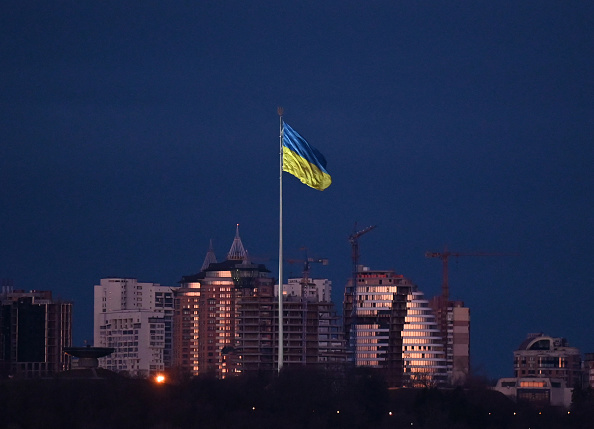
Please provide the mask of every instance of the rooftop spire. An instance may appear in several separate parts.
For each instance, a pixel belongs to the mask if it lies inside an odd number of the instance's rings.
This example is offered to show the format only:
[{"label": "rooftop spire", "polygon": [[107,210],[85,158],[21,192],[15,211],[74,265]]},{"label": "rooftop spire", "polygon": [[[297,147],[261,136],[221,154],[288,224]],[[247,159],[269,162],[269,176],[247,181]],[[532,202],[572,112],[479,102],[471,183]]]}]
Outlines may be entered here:
[{"label": "rooftop spire", "polygon": [[239,224],[237,224],[236,229],[236,234],[230,250],[227,255],[227,260],[247,260],[247,252],[244,248],[241,239],[239,235]]},{"label": "rooftop spire", "polygon": [[216,263],[217,261],[214,251],[213,245],[212,243],[212,239],[210,239],[209,249],[208,250],[202,266],[201,271],[203,271],[208,268],[211,263]]}]

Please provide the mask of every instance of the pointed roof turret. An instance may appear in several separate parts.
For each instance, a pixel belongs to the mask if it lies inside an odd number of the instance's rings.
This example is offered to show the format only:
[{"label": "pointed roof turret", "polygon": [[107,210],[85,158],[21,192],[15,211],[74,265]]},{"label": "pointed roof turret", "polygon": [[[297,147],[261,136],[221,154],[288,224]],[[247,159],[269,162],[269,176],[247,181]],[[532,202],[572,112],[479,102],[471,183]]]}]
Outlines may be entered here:
[{"label": "pointed roof turret", "polygon": [[208,268],[211,263],[217,263],[217,260],[215,255],[213,246],[212,241],[212,239],[210,239],[209,249],[208,250],[202,266],[201,271],[203,271]]},{"label": "pointed roof turret", "polygon": [[244,248],[241,239],[239,235],[239,224],[237,224],[236,229],[236,234],[230,250],[227,255],[227,260],[247,260],[247,252]]}]

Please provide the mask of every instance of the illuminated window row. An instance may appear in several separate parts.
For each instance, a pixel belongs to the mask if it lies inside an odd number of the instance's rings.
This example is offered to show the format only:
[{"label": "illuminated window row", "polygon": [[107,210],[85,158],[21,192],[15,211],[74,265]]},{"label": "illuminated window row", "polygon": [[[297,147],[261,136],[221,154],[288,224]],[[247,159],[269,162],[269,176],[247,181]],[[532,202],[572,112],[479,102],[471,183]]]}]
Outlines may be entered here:
[{"label": "illuminated window row", "polygon": [[387,299],[392,299],[392,294],[397,293],[397,287],[393,286],[364,286],[360,285],[356,288],[359,294],[364,293],[381,294],[385,294],[389,293],[391,295],[384,295],[391,297]]}]

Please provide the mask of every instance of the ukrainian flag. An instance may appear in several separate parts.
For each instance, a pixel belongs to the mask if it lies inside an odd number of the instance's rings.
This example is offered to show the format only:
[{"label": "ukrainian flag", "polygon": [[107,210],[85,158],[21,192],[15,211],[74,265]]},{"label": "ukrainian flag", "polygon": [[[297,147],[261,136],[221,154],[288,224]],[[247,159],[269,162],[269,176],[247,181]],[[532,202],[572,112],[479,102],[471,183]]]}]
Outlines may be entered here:
[{"label": "ukrainian flag", "polygon": [[326,169],[326,160],[323,155],[287,124],[283,122],[283,136],[282,140],[283,158],[283,171],[290,173],[302,181],[301,182],[315,189],[322,191],[331,185],[331,177]]}]

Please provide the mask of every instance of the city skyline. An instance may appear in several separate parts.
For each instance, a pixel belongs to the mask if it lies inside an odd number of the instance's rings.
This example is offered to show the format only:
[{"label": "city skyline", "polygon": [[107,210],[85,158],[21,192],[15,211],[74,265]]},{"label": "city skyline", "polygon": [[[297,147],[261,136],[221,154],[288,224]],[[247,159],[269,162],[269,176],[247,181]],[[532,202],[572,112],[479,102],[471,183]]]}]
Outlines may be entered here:
[{"label": "city skyline", "polygon": [[[333,301],[338,304],[351,273],[350,235],[357,226],[379,225],[360,240],[360,263],[374,269],[392,269],[412,280],[429,298],[441,292],[442,262],[424,257],[426,252],[505,253],[511,256],[452,258],[449,267],[450,296],[471,308],[471,364],[494,378],[511,375],[513,352],[530,331],[563,337],[584,353],[593,351],[589,329],[593,322],[593,214],[594,56],[594,5],[553,2],[463,4],[384,2],[283,3],[229,1],[216,4],[164,5],[137,2],[65,5],[7,4],[0,19],[0,110],[2,137],[0,148],[0,278],[12,278],[17,289],[54,290],[54,296],[74,301],[74,345],[92,341],[93,286],[103,277],[122,276],[169,286],[200,269],[211,238],[217,255],[225,254],[238,222],[249,255],[274,271],[278,249],[278,105],[285,108],[284,119],[324,155],[333,184],[323,192],[314,191],[287,174],[284,179],[284,257],[302,259],[304,245],[310,256],[329,259],[329,266],[312,266],[312,276],[333,281]],[[301,266],[287,264],[284,273],[300,273]]]},{"label": "city skyline", "polygon": [[[109,276],[109,277],[101,279],[101,283],[114,281],[118,282],[125,281],[130,281],[134,285],[137,283],[142,286],[150,286],[166,292],[167,290],[170,295],[172,295],[174,288],[178,290],[179,286],[176,287],[168,285],[163,285],[156,283],[139,282],[137,278],[131,277],[120,278],[117,276]],[[227,251],[225,261],[229,261],[229,259],[234,259],[233,255],[234,255],[238,252],[237,247],[237,243],[239,243],[241,251],[244,256],[243,257],[250,261],[247,251],[244,249],[239,236],[239,227],[237,224],[235,236],[228,253]],[[179,283],[183,283],[185,278],[192,278],[201,274],[208,267],[207,263],[214,263],[214,265],[221,265],[216,263],[216,256],[211,239],[208,249],[205,253],[206,257],[202,267],[199,271],[199,274],[188,276],[184,276]],[[301,274],[304,272],[296,273],[290,270],[289,271],[288,278],[283,286],[290,291],[292,282],[298,281],[302,281]],[[489,368],[472,367],[471,370],[474,376],[480,377],[489,374]],[[22,291],[10,284],[10,282],[5,282],[8,288],[2,291],[11,294],[14,287],[14,292],[23,292],[26,294],[32,292],[40,292],[38,291],[30,291],[24,290]],[[102,286],[94,285],[95,292],[94,309],[95,318],[102,313],[97,311],[97,305],[101,305],[101,300],[97,301],[97,289]],[[94,327],[94,339],[84,341],[89,345],[93,344],[97,346],[97,330],[99,326],[95,320]],[[291,266],[296,263],[301,267],[304,260],[289,260],[285,262]],[[331,283],[331,280],[318,278],[310,278],[311,281],[316,282],[325,281]],[[360,265],[362,271],[358,274],[363,274],[370,268],[363,265]],[[542,331],[537,333],[527,333],[529,339],[535,335],[543,335]],[[335,305],[337,310],[341,308],[340,303],[333,300],[333,305]],[[580,350],[580,355],[586,355],[589,351]],[[279,284],[275,284],[274,287],[275,290],[274,295],[278,294],[277,288]],[[147,293],[142,299],[146,300],[151,293]],[[432,309],[430,313],[436,316],[435,309]],[[400,274],[392,273],[400,278],[404,276]],[[423,293],[420,289],[417,293],[423,297]],[[442,298],[439,293],[433,298]],[[470,344],[472,349],[472,334],[470,337]],[[51,295],[52,291],[41,292],[44,293],[48,293]],[[510,364],[510,373],[514,372]],[[267,268],[263,265],[259,266],[263,269]],[[308,269],[311,270],[312,265],[308,265]],[[516,351],[515,347],[513,353],[515,356]],[[136,295],[133,300],[137,300]],[[416,290],[416,285],[414,285],[414,289]],[[331,296],[335,296],[334,292]],[[144,307],[143,311],[147,311]],[[69,301],[65,298],[67,303]],[[276,278],[273,275],[272,278]],[[349,279],[350,282],[353,279]],[[115,298],[119,298],[119,294],[118,296]]]}]

